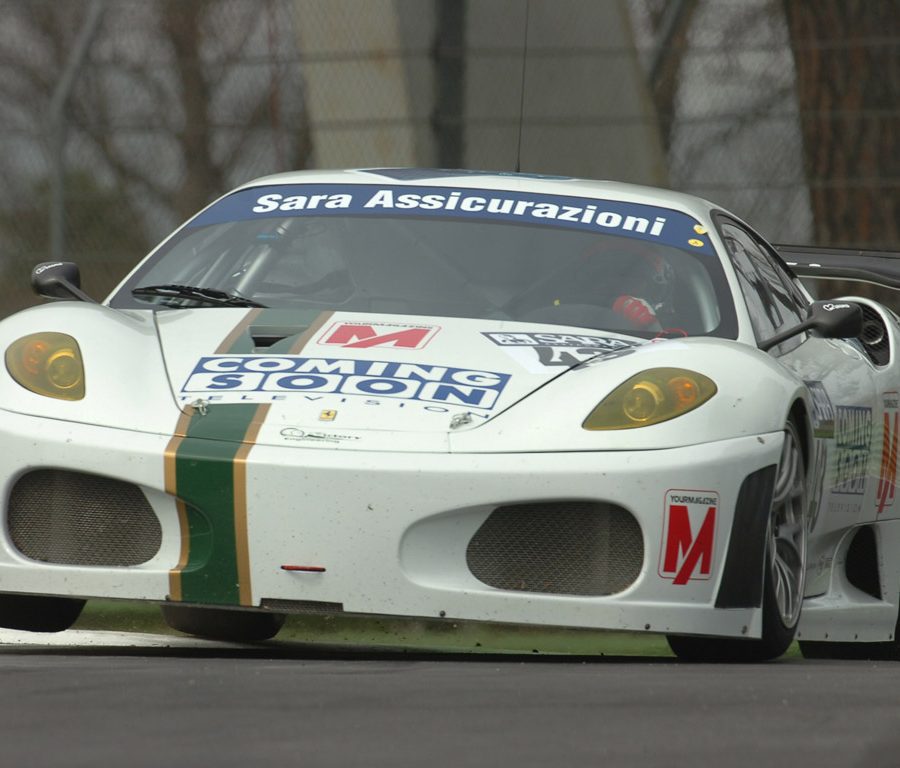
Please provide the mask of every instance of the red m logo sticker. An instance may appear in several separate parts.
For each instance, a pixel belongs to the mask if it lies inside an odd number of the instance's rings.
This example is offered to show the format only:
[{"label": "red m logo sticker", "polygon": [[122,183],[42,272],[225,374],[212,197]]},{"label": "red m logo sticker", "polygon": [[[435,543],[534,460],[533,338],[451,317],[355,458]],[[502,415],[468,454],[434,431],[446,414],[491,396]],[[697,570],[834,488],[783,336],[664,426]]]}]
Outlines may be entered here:
[{"label": "red m logo sticker", "polygon": [[348,323],[336,323],[320,338],[318,343],[324,345],[335,345],[347,348],[364,348],[388,346],[398,348],[417,349],[425,346],[432,336],[437,332],[438,328],[430,326],[408,326]]},{"label": "red m logo sticker", "polygon": [[668,518],[666,522],[661,557],[660,575],[667,578],[672,578],[674,584],[682,585],[693,579],[708,579],[711,573],[713,554],[716,510],[716,506],[707,506],[705,513],[692,504],[695,522],[699,522],[695,533],[691,523],[691,509],[688,504],[668,503]]}]

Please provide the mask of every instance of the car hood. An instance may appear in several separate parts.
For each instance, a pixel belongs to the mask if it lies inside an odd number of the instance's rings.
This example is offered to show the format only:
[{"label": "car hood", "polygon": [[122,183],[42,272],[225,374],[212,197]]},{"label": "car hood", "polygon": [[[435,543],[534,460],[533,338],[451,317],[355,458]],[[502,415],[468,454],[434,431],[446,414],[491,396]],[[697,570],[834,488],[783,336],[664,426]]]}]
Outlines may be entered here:
[{"label": "car hood", "polygon": [[572,367],[600,355],[618,354],[644,341],[617,333],[547,324],[402,315],[262,309],[246,310],[205,308],[157,313],[157,326],[172,393],[186,415],[179,428],[186,432],[192,414],[193,429],[211,438],[252,440],[262,444],[366,450],[446,450],[451,430],[485,423]]}]

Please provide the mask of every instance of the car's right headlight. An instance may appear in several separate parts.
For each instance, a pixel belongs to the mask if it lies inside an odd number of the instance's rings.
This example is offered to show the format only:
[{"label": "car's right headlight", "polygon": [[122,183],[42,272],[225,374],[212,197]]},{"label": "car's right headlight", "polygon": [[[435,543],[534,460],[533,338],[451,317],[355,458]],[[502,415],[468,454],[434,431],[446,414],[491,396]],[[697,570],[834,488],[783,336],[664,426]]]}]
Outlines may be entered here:
[{"label": "car's right headlight", "polygon": [[632,377],[619,386],[594,408],[582,425],[586,430],[611,430],[628,429],[652,425],[672,419],[691,411],[707,401],[718,391],[715,383],[705,375],[682,368],[654,368],[642,372]]},{"label": "car's right headlight", "polygon": [[85,394],[85,382],[84,369],[80,349],[75,339],[68,335],[55,332],[45,332],[28,335],[12,343],[6,350],[5,359],[7,369],[14,380],[28,390],[41,395],[66,400],[81,400]]}]

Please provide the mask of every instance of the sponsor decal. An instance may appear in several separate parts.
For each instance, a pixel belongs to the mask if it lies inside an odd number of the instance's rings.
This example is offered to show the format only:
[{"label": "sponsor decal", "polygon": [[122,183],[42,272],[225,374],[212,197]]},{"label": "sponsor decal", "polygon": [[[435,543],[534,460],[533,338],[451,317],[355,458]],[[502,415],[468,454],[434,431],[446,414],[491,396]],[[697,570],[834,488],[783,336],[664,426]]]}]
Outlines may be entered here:
[{"label": "sponsor decal", "polygon": [[410,400],[488,410],[494,407],[510,376],[504,373],[433,365],[396,362],[303,357],[290,355],[219,355],[201,358],[182,387],[182,399],[192,398],[198,394],[216,393],[220,402],[259,402],[258,398],[246,397],[255,393],[288,397],[314,393]]},{"label": "sponsor decal", "polygon": [[58,262],[53,262],[42,264],[37,267],[33,270],[33,275],[39,275],[48,270],[56,268],[62,266],[63,262],[56,261]]},{"label": "sponsor decal", "polygon": [[672,580],[672,584],[683,585],[692,580],[706,580],[711,577],[714,557],[716,515],[719,504],[719,496],[716,492],[696,490],[670,490],[666,493],[662,545],[658,573],[662,578]]},{"label": "sponsor decal", "polygon": [[813,424],[815,437],[830,438],[834,437],[835,411],[826,389],[821,381],[804,381],[810,394],[813,410]]},{"label": "sponsor decal", "polygon": [[823,519],[832,520],[843,518],[855,518],[859,516],[862,510],[862,497],[856,496],[851,496],[839,497],[831,496],[827,502],[826,511]]},{"label": "sponsor decal", "polygon": [[257,187],[237,191],[210,206],[187,224],[189,228],[237,220],[263,217],[357,215],[416,216],[443,217],[524,223],[607,233],[682,247],[690,240],[696,241],[695,248],[711,255],[715,253],[709,243],[696,239],[694,228],[699,222],[686,214],[663,207],[611,200],[504,190],[420,186],[356,184],[299,184],[292,185]]},{"label": "sponsor decal", "polygon": [[835,472],[833,492],[837,494],[854,495],[864,495],[866,486],[866,473],[873,432],[872,409],[868,407],[835,405]]},{"label": "sponsor decal", "polygon": [[333,409],[326,409],[319,412],[319,421],[334,421],[337,415],[337,411]]},{"label": "sponsor decal", "polygon": [[508,333],[482,332],[485,336],[495,344],[506,347],[514,346],[538,347],[542,346],[570,348],[592,348],[601,351],[613,351],[632,346],[637,342],[611,337],[547,332],[531,333]]},{"label": "sponsor decal", "polygon": [[900,424],[900,395],[896,392],[889,392],[884,394],[883,401],[883,429],[881,459],[876,504],[877,514],[881,514],[884,510],[893,506],[895,498],[896,490],[898,447],[898,435]]},{"label": "sponsor decal", "polygon": [[630,350],[640,342],[611,337],[588,335],[545,332],[531,333],[507,333],[483,332],[483,335],[495,344],[504,348],[510,356],[528,370],[539,372],[546,367],[571,367],[598,357],[604,358]]},{"label": "sponsor decal", "polygon": [[440,327],[390,323],[339,322],[334,324],[318,339],[317,344],[328,346],[339,346],[345,348],[357,348],[388,347],[402,349],[422,349],[438,331]]},{"label": "sponsor decal", "polygon": [[360,436],[345,435],[345,434],[306,430],[294,427],[287,427],[280,430],[280,434],[284,439],[289,441],[322,443],[337,444],[359,440]]},{"label": "sponsor decal", "polygon": [[[601,362],[623,357],[632,354],[636,349],[637,344],[635,346],[607,353],[603,353],[595,356],[584,362],[583,365],[588,366]],[[647,343],[654,343],[654,339]]]},{"label": "sponsor decal", "polygon": [[[334,406],[343,405],[369,408],[373,407],[402,409],[406,412],[414,411],[421,413],[442,416],[454,413],[468,413],[472,419],[488,420],[491,416],[490,412],[480,413],[464,410],[464,406],[442,405],[428,402],[424,403],[413,400],[361,398],[353,396],[347,397],[331,394],[287,394],[256,392],[226,395],[211,394],[206,397],[207,408],[212,412],[212,406],[224,404],[234,406],[241,404],[270,404],[290,400],[295,403],[309,403],[317,406],[328,405],[333,407],[320,411],[321,414],[338,413]],[[188,403],[189,396],[181,395],[180,399],[182,403]],[[324,418],[320,416],[318,421],[334,421],[330,418]]]},{"label": "sponsor decal", "polygon": [[810,394],[812,409],[813,432],[815,439],[810,469],[811,485],[808,514],[809,529],[813,530],[817,522],[824,491],[824,485],[828,460],[828,441],[834,437],[835,425],[835,410],[824,384],[817,380],[804,381]]},{"label": "sponsor decal", "polygon": [[807,572],[809,574],[814,578],[819,578],[821,577],[831,570],[833,562],[833,556],[826,554],[820,554],[816,560],[808,565]]},{"label": "sponsor decal", "polygon": [[808,518],[808,529],[813,531],[817,522],[824,491],[824,484],[828,459],[828,442],[824,439],[815,439],[809,475],[811,492],[809,497]]},{"label": "sponsor decal", "polygon": [[550,347],[535,347],[534,352],[537,356],[539,365],[547,367],[571,367],[604,354],[593,348],[576,347],[572,348]]}]

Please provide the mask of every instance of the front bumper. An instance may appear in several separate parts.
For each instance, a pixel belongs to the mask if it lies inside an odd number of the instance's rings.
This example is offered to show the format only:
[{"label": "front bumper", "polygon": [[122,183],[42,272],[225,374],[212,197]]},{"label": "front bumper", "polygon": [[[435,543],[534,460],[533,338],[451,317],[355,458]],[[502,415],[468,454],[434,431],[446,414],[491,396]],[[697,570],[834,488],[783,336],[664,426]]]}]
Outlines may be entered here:
[{"label": "front bumper", "polygon": [[[0,434],[6,449],[0,457],[0,482],[6,522],[11,489],[27,471],[48,467],[113,477],[141,487],[160,523],[163,542],[157,554],[142,565],[115,567],[54,564],[27,559],[13,544],[5,523],[0,557],[0,591],[160,601],[175,599],[205,604],[308,610],[318,605],[353,613],[459,619],[607,629],[754,637],[761,633],[761,612],[757,607],[715,608],[733,530],[734,510],[745,477],[778,461],[782,438],[780,432],[670,450],[510,454],[424,454],[333,450],[255,445],[249,452],[221,460],[242,465],[233,490],[239,501],[233,508],[188,510],[166,491],[166,454],[172,438],[3,413]],[[611,595],[560,594],[490,586],[475,577],[467,563],[467,547],[497,507],[596,501],[629,511],[639,525],[644,555],[630,587]],[[234,597],[216,587],[216,580],[232,583]],[[235,560],[234,574],[219,566],[228,558]]]}]

